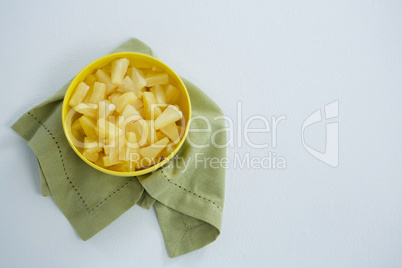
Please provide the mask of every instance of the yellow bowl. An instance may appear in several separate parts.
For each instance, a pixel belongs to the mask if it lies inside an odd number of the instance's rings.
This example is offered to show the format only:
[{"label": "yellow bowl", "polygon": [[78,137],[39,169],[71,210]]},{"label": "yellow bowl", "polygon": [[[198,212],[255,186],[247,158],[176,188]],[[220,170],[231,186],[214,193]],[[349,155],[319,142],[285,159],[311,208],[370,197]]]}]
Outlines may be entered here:
[{"label": "yellow bowl", "polygon": [[[191,105],[189,96],[186,88],[183,82],[180,78],[171,68],[161,61],[153,57],[141,53],[125,52],[110,54],[100,58],[87,65],[83,70],[78,73],[69,86],[64,98],[62,110],[62,121],[64,132],[68,141],[72,148],[82,160],[92,167],[107,174],[118,176],[126,177],[143,175],[151,172],[159,168],[164,165],[177,154],[184,142],[189,130],[189,120],[191,117]],[[70,110],[68,103],[75,89],[80,82],[84,81],[86,77],[97,69],[102,68],[109,64],[114,60],[120,58],[126,58],[131,61],[143,62],[144,63],[149,63],[164,70],[170,77],[173,81],[173,84],[179,89],[181,96],[179,104],[178,104],[183,114],[185,121],[185,130],[180,141],[174,151],[166,158],[162,161],[148,168],[136,171],[128,172],[122,172],[110,170],[97,165],[85,158],[74,144],[71,135],[71,121],[66,118]]]}]

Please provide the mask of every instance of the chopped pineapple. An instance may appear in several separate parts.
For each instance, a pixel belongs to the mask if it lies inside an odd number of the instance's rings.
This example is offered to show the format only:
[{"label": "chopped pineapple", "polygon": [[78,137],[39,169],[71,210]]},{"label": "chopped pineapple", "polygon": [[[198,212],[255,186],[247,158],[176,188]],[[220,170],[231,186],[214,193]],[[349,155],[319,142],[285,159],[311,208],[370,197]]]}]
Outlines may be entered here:
[{"label": "chopped pineapple", "polygon": [[114,102],[112,101],[123,94],[119,92],[114,92],[116,93],[111,93],[113,94],[109,95],[108,99],[110,102]]},{"label": "chopped pineapple", "polygon": [[179,138],[179,134],[178,129],[175,123],[172,123],[162,128],[160,128],[160,132],[161,131],[174,143],[178,143],[180,139]]},{"label": "chopped pineapple", "polygon": [[151,92],[144,92],[143,96],[144,110],[145,119],[151,120],[149,119],[155,119],[161,114],[161,110],[156,101],[154,94]]},{"label": "chopped pineapple", "polygon": [[86,84],[91,87],[92,87],[96,80],[96,76],[93,74],[89,74],[85,79],[84,81],[85,83]]},{"label": "chopped pineapple", "polygon": [[115,139],[118,134],[118,132],[117,134],[118,128],[111,122],[106,120],[105,118],[100,118],[102,119],[98,119],[97,124],[97,129],[98,135],[100,139]]},{"label": "chopped pineapple", "polygon": [[128,59],[122,58],[123,59],[118,59],[113,61],[111,64],[111,79],[112,83],[118,86],[120,86],[123,82],[124,77],[127,71],[127,69],[129,65],[129,61]]},{"label": "chopped pineapple", "polygon": [[158,130],[167,126],[170,124],[171,124],[182,118],[183,115],[181,111],[176,107],[172,105],[169,105],[163,112],[155,121],[155,129]]},{"label": "chopped pineapple", "polygon": [[109,95],[116,87],[117,86],[113,84],[109,76],[106,72],[101,69],[98,69],[95,75],[99,81],[105,84],[106,86],[106,95]]},{"label": "chopped pineapple", "polygon": [[112,112],[115,110],[115,105],[111,103],[111,102],[107,100],[102,100],[104,101],[100,101],[98,107],[98,118],[101,119],[107,119],[111,113]]},{"label": "chopped pineapple", "polygon": [[75,139],[80,140],[85,134],[82,128],[80,121],[78,119],[74,121],[71,127],[71,131]]},{"label": "chopped pineapple", "polygon": [[83,115],[78,119],[84,132],[87,137],[93,138],[97,138],[97,135],[95,130],[96,126],[96,121],[93,119],[87,116]]},{"label": "chopped pineapple", "polygon": [[103,161],[103,165],[106,167],[109,167],[115,165],[120,164],[123,162],[118,159],[118,156],[113,157],[115,158],[110,157],[110,155],[109,155],[102,157]]},{"label": "chopped pineapple", "polygon": [[148,74],[145,78],[147,88],[158,84],[168,84],[169,82],[169,78],[167,73],[150,73],[152,74]]},{"label": "chopped pineapple", "polygon": [[89,117],[95,118],[97,116],[98,112],[97,113],[98,106],[97,104],[87,103],[80,103],[74,107],[75,110],[80,113]]},{"label": "chopped pineapple", "polygon": [[70,99],[69,104],[72,108],[73,107],[77,105],[82,102],[90,87],[83,82],[80,82],[76,88],[71,98]]},{"label": "chopped pineapple", "polygon": [[126,92],[130,92],[130,91],[134,92],[134,87],[135,87],[134,83],[130,77],[128,76],[126,76],[123,80],[121,85],[117,88],[117,91],[125,93]]},{"label": "chopped pineapple", "polygon": [[165,137],[165,138],[147,147],[143,148],[142,147],[139,151],[141,155],[145,158],[152,159],[156,158],[160,152],[164,149],[169,142],[169,139]]},{"label": "chopped pineapple", "polygon": [[83,156],[89,160],[93,162],[97,161],[97,160],[99,157],[99,152],[94,151],[91,149],[85,148],[83,151]]},{"label": "chopped pineapple", "polygon": [[168,85],[167,85],[165,89],[166,103],[174,104],[178,102],[179,94],[179,90],[174,86],[170,84]]},{"label": "chopped pineapple", "polygon": [[129,92],[125,93],[120,96],[113,99],[112,102],[115,104],[117,112],[122,113],[126,105],[134,103],[135,100],[137,100],[137,96],[132,92]]},{"label": "chopped pineapple", "polygon": [[133,67],[129,69],[129,74],[133,83],[133,89],[135,94],[140,98],[142,98],[142,92],[141,90],[146,86],[146,82],[143,76],[143,74],[141,74],[139,70],[138,70],[134,67]]},{"label": "chopped pineapple", "polygon": [[106,89],[106,85],[104,83],[96,82],[93,85],[93,91],[91,96],[88,102],[90,103],[97,104],[100,102],[98,101],[104,100],[105,96]]},{"label": "chopped pineapple", "polygon": [[166,98],[165,93],[161,85],[154,85],[150,90],[154,95],[157,103],[166,105]]}]

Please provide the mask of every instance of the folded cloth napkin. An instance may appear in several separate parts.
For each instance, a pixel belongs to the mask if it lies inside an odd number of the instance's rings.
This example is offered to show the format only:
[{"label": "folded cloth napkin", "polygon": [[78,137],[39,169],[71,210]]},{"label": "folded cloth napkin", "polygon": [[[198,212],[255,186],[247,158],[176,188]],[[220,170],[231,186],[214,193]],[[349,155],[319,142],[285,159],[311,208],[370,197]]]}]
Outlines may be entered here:
[{"label": "folded cloth napkin", "polygon": [[[77,156],[68,143],[63,132],[61,118],[62,102],[69,82],[51,97],[25,114],[11,127],[24,138],[37,156],[40,173],[41,188],[43,196],[52,196],[63,213],[83,240],[87,240],[107,226],[135,204],[148,209],[155,207],[158,219],[169,256],[176,257],[200,248],[214,241],[220,233],[224,200],[225,168],[218,164],[209,165],[206,161],[212,158],[223,159],[227,152],[223,146],[226,142],[225,126],[221,109],[197,87],[183,79],[192,101],[192,118],[191,129],[188,138],[175,158],[163,167],[150,174],[128,178],[112,176],[98,171],[88,165]],[[155,56],[147,45],[136,39],[130,39],[112,52],[137,52]]]}]

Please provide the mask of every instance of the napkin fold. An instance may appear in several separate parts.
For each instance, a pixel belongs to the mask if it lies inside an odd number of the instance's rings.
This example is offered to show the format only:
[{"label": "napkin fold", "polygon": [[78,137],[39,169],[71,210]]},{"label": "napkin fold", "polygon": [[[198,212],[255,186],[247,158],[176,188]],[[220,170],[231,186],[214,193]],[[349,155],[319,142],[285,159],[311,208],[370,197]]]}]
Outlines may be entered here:
[{"label": "napkin fold", "polygon": [[[225,125],[220,108],[198,88],[187,80],[183,79],[189,93],[192,104],[192,119],[189,136],[177,155],[163,167],[152,173],[137,177],[118,177],[105,174],[89,166],[76,155],[66,140],[62,127],[61,112],[64,95],[71,81],[49,98],[23,115],[12,127],[19,135],[25,139],[36,155],[40,173],[41,192],[43,196],[52,196],[62,212],[83,240],[87,240],[111,223],[127,210],[136,204],[146,209],[155,208],[169,256],[176,257],[200,248],[214,241],[220,235],[224,201],[225,167],[214,160],[214,164],[209,163],[212,158],[220,160],[226,156],[226,138]],[[130,39],[111,52],[137,52],[155,56],[152,50],[142,42],[136,39]]]}]

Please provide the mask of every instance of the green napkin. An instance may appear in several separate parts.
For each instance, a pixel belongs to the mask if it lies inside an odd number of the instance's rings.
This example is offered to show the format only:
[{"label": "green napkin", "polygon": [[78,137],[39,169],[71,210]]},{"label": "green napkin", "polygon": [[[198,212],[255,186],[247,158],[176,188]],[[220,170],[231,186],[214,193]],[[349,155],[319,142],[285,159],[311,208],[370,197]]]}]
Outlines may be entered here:
[{"label": "green napkin", "polygon": [[[135,204],[150,210],[154,204],[168,253],[172,257],[179,256],[200,248],[214,241],[220,233],[224,199],[225,169],[218,164],[211,165],[203,160],[210,158],[223,159],[226,154],[226,149],[212,144],[225,145],[226,137],[224,120],[216,117],[223,115],[221,109],[199,89],[188,81],[183,80],[188,90],[192,102],[193,120],[188,138],[176,157],[163,167],[151,174],[128,178],[111,176],[97,171],[82,161],[71,148],[66,139],[62,128],[61,115],[62,102],[69,83],[68,83],[51,97],[25,114],[11,127],[24,138],[37,156],[40,173],[42,195],[52,196],[63,213],[83,240],[87,240],[107,226]],[[153,52],[147,45],[136,39],[130,39],[112,52],[138,52],[154,56]],[[206,127],[210,127],[210,131],[205,132]],[[133,232],[137,231],[133,225]]]}]

